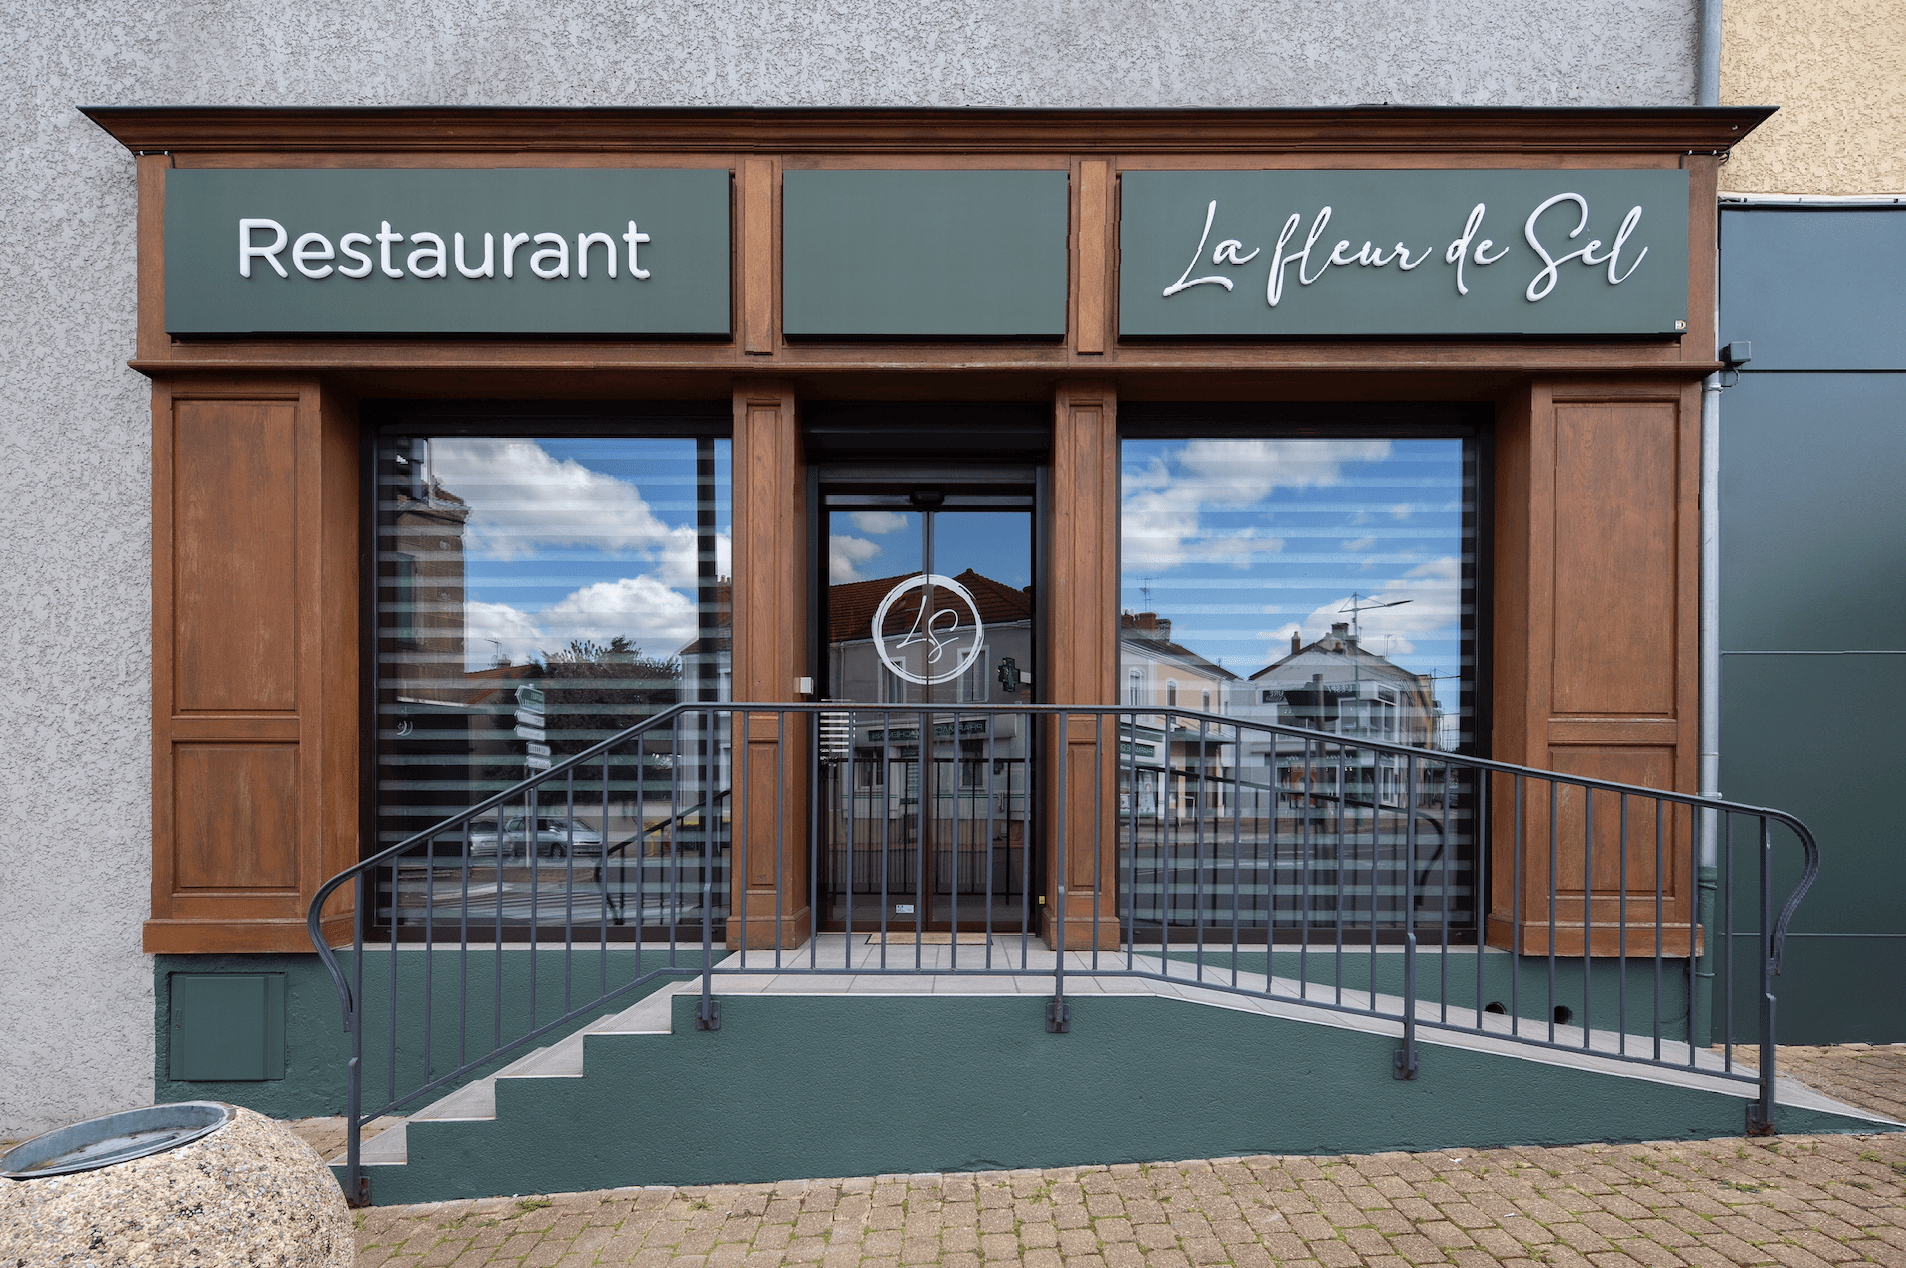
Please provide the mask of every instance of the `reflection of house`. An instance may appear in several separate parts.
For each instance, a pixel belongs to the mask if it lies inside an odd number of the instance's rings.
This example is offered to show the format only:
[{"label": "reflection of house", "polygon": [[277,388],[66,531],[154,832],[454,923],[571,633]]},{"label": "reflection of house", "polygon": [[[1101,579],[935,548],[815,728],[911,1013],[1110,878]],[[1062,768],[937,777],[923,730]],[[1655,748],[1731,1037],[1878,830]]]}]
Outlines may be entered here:
[{"label": "reflection of house", "polygon": [[[1120,618],[1121,703],[1132,708],[1181,709],[1197,713],[1229,713],[1239,680],[1236,674],[1171,639],[1172,621],[1153,612],[1125,613]],[[1161,713],[1149,727],[1140,718],[1127,742],[1136,750],[1126,754],[1136,772],[1138,813],[1145,816],[1171,812],[1183,817],[1197,810],[1197,798],[1189,786],[1200,770],[1214,777],[1204,796],[1205,808],[1213,810],[1229,806],[1233,745],[1223,742],[1209,726],[1172,719],[1166,736],[1167,719]],[[1133,771],[1122,775],[1123,784],[1131,784]]]},{"label": "reflection of house", "polygon": [[[1442,717],[1430,677],[1414,673],[1361,647],[1346,623],[1337,623],[1325,637],[1304,646],[1295,634],[1290,655],[1254,673],[1239,693],[1237,715],[1312,729],[1352,742],[1366,740],[1420,747],[1435,747],[1442,730]],[[1376,801],[1394,803],[1401,786],[1400,759],[1365,749],[1311,746],[1308,779],[1313,790],[1335,782],[1338,766],[1347,766],[1345,780],[1373,793]],[[1301,789],[1306,781],[1305,742],[1291,737],[1272,737],[1245,739],[1242,767],[1266,772],[1273,784]]]}]

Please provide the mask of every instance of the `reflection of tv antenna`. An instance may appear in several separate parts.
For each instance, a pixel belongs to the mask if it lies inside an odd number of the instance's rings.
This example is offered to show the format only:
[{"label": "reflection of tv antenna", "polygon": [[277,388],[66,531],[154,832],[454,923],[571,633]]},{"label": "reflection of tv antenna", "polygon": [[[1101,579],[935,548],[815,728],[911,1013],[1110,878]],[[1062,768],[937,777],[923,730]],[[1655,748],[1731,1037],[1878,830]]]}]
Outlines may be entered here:
[{"label": "reflection of tv antenna", "polygon": [[1352,618],[1352,636],[1360,642],[1360,611],[1395,607],[1414,601],[1408,598],[1394,601],[1378,602],[1373,601],[1374,596],[1364,596],[1354,592],[1348,601],[1338,610],[1351,612]]},{"label": "reflection of tv antenna", "polygon": [[1141,578],[1141,594],[1144,610],[1152,611],[1151,596],[1151,584],[1156,578],[1155,574]]}]

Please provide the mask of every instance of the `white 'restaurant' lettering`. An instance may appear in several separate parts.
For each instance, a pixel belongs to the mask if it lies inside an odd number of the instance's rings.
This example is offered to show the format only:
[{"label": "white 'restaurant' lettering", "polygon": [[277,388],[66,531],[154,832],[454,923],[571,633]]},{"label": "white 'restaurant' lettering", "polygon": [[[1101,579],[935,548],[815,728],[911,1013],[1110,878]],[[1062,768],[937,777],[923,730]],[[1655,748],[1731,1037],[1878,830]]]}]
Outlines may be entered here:
[{"label": "white 'restaurant' lettering", "polygon": [[647,279],[651,272],[638,266],[638,244],[651,242],[650,234],[638,232],[637,223],[633,220],[629,220],[626,232],[622,236],[628,247],[628,270],[633,279]]},{"label": "white 'restaurant' lettering", "polygon": [[[533,240],[539,244],[546,244],[531,256],[531,269],[540,279],[553,280],[559,277],[567,277],[569,273],[567,240],[561,235],[553,233],[538,233]],[[555,261],[546,269],[541,262],[547,258]]]},{"label": "white 'restaurant' lettering", "polygon": [[402,270],[393,266],[391,255],[391,245],[404,241],[404,234],[392,232],[390,221],[381,221],[381,231],[375,235],[380,251],[379,259],[381,270],[385,275],[394,278],[404,277]]},{"label": "white 'restaurant' lettering", "polygon": [[340,275],[355,279],[367,278],[374,266],[370,255],[355,249],[354,244],[368,246],[372,240],[368,235],[353,232],[343,235],[339,240],[339,247],[341,254],[359,262],[358,267],[348,268],[340,265],[337,270]]},{"label": "white 'restaurant' lettering", "polygon": [[[239,274],[248,279],[251,275],[251,260],[255,257],[264,258],[280,277],[288,277],[288,273],[276,258],[288,240],[287,230],[276,220],[247,218],[239,220]],[[275,238],[271,245],[266,247],[254,246],[252,239],[253,231],[267,228],[275,233]]]},{"label": "white 'restaurant' lettering", "polygon": [[[420,278],[447,277],[446,248],[441,237],[433,233],[423,232],[411,235],[410,241],[419,245],[408,257],[407,266],[412,275]],[[435,262],[420,265],[419,260],[427,257]]]},{"label": "white 'restaurant' lettering", "polygon": [[464,246],[464,236],[460,233],[454,234],[455,264],[462,277],[473,279],[480,277],[488,278],[493,276],[494,243],[493,235],[487,232],[483,235],[484,241],[484,251],[483,262],[480,268],[472,269],[465,263]]},{"label": "white 'restaurant' lettering", "polygon": [[333,259],[335,253],[329,241],[322,234],[311,232],[300,236],[293,247],[293,263],[300,273],[314,279],[320,279],[333,272],[333,266],[326,264],[320,268],[311,267],[312,261]]},{"label": "white 'restaurant' lettering", "polygon": [[[347,232],[334,239],[315,231],[302,233],[289,248],[290,262],[299,275],[317,282],[333,275],[359,281],[379,272],[393,279],[449,278],[452,262],[460,276],[473,281],[496,278],[497,234],[483,232],[481,263],[472,265],[464,232],[444,235],[424,229],[407,235],[393,229],[390,220],[379,220],[377,233]],[[621,277],[621,242],[626,243],[628,276],[637,281],[650,278],[651,270],[641,266],[638,249],[652,238],[630,219],[623,234],[584,230],[575,235],[577,278],[590,278],[590,249],[600,246],[609,280]],[[241,277],[251,279],[255,262],[261,260],[281,278],[292,278],[281,259],[292,236],[282,221],[249,216],[238,220],[238,270]],[[517,249],[533,242],[540,248],[531,253],[530,268],[542,280],[558,280],[570,277],[569,240],[559,233],[502,232],[502,276],[514,279]],[[413,246],[406,257],[392,249],[407,241]],[[1248,263],[1248,256],[1232,262]]]}]

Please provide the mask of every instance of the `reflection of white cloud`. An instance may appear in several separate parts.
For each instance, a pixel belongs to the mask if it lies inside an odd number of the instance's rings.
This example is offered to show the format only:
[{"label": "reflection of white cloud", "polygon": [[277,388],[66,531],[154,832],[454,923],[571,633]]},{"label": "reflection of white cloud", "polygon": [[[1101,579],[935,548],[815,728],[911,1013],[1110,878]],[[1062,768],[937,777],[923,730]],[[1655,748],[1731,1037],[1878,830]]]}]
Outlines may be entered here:
[{"label": "reflection of white cloud", "polygon": [[1251,526],[1230,532],[1213,531],[1202,524],[1201,513],[1208,508],[1236,509],[1256,505],[1277,488],[1297,489],[1339,483],[1345,463],[1384,460],[1392,448],[1388,440],[1192,440],[1169,457],[1177,472],[1163,458],[1154,458],[1143,471],[1126,472],[1122,532],[1126,562],[1148,568],[1164,568],[1195,560],[1247,566],[1254,555],[1282,550],[1284,542]]},{"label": "reflection of white cloud", "polygon": [[522,610],[506,604],[467,600],[464,607],[466,660],[472,668],[490,664],[499,656],[513,662],[519,662],[540,649],[543,641],[534,619]]},{"label": "reflection of white cloud", "polygon": [[1409,519],[1413,511],[1413,507],[1407,503],[1394,505],[1390,510],[1391,517],[1399,521]]},{"label": "reflection of white cloud", "polygon": [[1371,550],[1377,545],[1378,539],[1374,537],[1365,537],[1343,542],[1342,547],[1344,551],[1351,553],[1361,553]]},{"label": "reflection of white cloud", "polygon": [[[672,527],[656,515],[636,485],[569,459],[558,460],[533,439],[437,438],[429,446],[433,474],[443,488],[470,504],[467,549],[500,560],[522,559],[540,548],[589,547],[660,563],[670,584],[695,584],[697,535],[692,523]],[[717,539],[718,571],[731,576],[728,539],[724,534]]]},{"label": "reflection of white cloud", "polygon": [[857,568],[871,559],[882,550],[879,545],[866,539],[845,535],[836,534],[829,537],[829,566],[830,584],[839,584],[863,579]]},{"label": "reflection of white cloud", "polygon": [[896,531],[907,526],[908,520],[904,514],[881,510],[851,512],[851,519],[860,531],[875,535],[882,535]]},{"label": "reflection of white cloud", "polygon": [[645,574],[596,583],[579,589],[541,611],[531,614],[508,604],[467,601],[465,607],[467,661],[473,667],[490,664],[500,655],[516,664],[560,650],[576,639],[605,643],[620,634],[651,657],[670,658],[697,635],[698,619],[695,601],[654,576]]},{"label": "reflection of white cloud", "polygon": [[[1362,646],[1383,656],[1414,654],[1417,638],[1455,639],[1461,614],[1461,563],[1455,556],[1445,556],[1420,565],[1364,597],[1371,604],[1409,600],[1400,606],[1374,609],[1365,606],[1360,615]],[[1259,637],[1269,640],[1268,656],[1272,662],[1288,654],[1290,634],[1297,632],[1306,643],[1325,636],[1333,623],[1350,621],[1349,595],[1315,608],[1304,620],[1257,632]]]}]

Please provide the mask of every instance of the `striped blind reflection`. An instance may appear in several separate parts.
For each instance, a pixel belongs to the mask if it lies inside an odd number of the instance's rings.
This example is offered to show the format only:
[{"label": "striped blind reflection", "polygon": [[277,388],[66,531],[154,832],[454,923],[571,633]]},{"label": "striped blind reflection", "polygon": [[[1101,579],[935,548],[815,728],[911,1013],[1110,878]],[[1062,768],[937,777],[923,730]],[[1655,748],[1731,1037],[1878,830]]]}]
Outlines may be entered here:
[{"label": "striped blind reflection", "polygon": [[[1474,752],[1475,445],[1461,438],[1193,438],[1122,441],[1120,705],[1143,710],[1120,739],[1121,902],[1140,930],[1162,938],[1388,941],[1402,936],[1409,873],[1415,872],[1413,927],[1431,937],[1473,938],[1475,835],[1468,776],[1434,759],[1437,752]],[[1316,733],[1308,739],[1226,728],[1225,717],[1293,725]],[[1425,750],[1416,758],[1368,747],[1373,741]]]},{"label": "striped blind reflection", "polygon": [[[376,847],[383,849],[680,701],[726,699],[730,659],[730,441],[720,438],[385,436],[376,452]],[[692,717],[611,763],[579,771],[573,813],[562,780],[434,845],[398,870],[396,892],[380,894],[379,921],[408,926],[446,919],[432,904],[457,892],[445,877],[473,868],[470,920],[489,926],[564,923],[566,902],[615,911],[618,925],[698,925],[703,862],[720,872],[714,892],[725,893],[725,806],[703,813],[709,775],[725,787],[726,739]],[[640,878],[658,867],[698,869],[694,878],[648,876],[647,893],[672,896],[652,911],[631,898]]]}]

